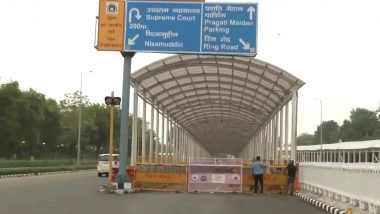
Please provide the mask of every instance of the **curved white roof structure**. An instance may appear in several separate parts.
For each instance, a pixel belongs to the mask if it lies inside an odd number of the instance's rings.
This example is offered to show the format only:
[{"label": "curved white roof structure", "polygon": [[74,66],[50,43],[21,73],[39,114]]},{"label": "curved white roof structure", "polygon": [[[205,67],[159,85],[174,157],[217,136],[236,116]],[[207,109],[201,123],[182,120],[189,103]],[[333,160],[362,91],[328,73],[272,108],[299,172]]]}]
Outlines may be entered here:
[{"label": "curved white roof structure", "polygon": [[254,134],[276,113],[293,98],[291,93],[303,86],[304,82],[280,68],[252,57],[217,56],[205,55],[175,55],[151,64],[137,71],[132,74],[132,83],[142,97],[144,93],[146,99],[160,108],[166,114],[198,140],[210,152],[215,153],[228,151],[232,154],[238,154]]},{"label": "curved white roof structure", "polygon": [[[363,149],[380,148],[380,138],[379,140],[359,141],[349,142],[345,142],[330,144],[322,144],[322,150],[346,150]],[[319,145],[301,146],[297,146],[297,151],[316,151],[320,150],[321,146],[318,144]]]}]

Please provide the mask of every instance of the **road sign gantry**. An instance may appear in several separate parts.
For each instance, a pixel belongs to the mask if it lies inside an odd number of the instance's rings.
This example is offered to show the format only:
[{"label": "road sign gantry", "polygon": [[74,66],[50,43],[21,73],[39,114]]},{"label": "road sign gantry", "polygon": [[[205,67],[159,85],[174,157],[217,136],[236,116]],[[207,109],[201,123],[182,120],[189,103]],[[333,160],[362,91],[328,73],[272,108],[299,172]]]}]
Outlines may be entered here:
[{"label": "road sign gantry", "polygon": [[130,186],[130,181],[124,170],[130,164],[128,146],[128,126],[129,121],[128,117],[129,107],[130,80],[132,57],[137,52],[187,53],[198,54],[256,56],[257,52],[257,3],[200,3],[158,2],[116,1],[100,0],[99,8],[98,37],[95,47],[102,51],[121,51],[124,60],[123,77],[123,93],[122,114],[120,125],[120,139],[119,148],[120,156],[119,173],[117,178],[118,188],[125,188]]}]

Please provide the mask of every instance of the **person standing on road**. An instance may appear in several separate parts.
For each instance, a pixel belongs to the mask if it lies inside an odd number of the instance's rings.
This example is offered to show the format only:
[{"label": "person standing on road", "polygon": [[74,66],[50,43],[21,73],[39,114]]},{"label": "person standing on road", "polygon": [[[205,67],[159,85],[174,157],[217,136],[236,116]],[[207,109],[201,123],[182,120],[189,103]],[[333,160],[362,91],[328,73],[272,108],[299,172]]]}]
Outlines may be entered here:
[{"label": "person standing on road", "polygon": [[263,176],[266,166],[261,160],[259,155],[258,157],[257,155],[256,160],[253,164],[252,169],[252,173],[254,177],[254,192],[257,193],[258,191],[258,183],[260,183],[260,193],[263,193],[264,186],[263,183]]},{"label": "person standing on road", "polygon": [[288,176],[287,181],[286,187],[285,190],[285,195],[287,195],[290,187],[290,195],[293,195],[294,189],[294,182],[296,174],[297,169],[295,165],[293,160],[290,160],[286,168],[287,176]]}]

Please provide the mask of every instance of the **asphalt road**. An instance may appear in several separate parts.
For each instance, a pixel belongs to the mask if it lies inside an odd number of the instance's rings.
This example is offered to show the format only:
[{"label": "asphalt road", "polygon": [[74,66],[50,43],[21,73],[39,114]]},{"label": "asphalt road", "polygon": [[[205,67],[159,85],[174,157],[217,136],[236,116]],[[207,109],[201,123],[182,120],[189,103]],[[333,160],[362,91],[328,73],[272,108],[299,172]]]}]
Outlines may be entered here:
[{"label": "asphalt road", "polygon": [[238,194],[213,194],[161,193],[149,192],[151,193],[139,193],[128,195],[121,195],[105,194],[98,191],[99,187],[107,182],[106,178],[98,178],[95,171],[89,171],[77,173],[27,177],[4,179],[0,179],[0,214],[92,214],[103,213],[114,214],[118,213],[141,214],[230,214],[237,213],[242,214],[246,213],[269,214],[277,213],[286,214],[302,214],[306,213],[311,214],[322,214],[324,212],[294,197],[277,195],[273,196],[263,195],[258,196]]}]

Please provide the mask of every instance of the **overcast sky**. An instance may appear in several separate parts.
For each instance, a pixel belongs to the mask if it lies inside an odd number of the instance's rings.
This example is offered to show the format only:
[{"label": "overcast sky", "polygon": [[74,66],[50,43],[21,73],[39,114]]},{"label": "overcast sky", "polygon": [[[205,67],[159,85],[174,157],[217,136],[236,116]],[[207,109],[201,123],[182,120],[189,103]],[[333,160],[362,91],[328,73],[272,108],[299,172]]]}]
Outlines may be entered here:
[{"label": "overcast sky", "polygon": [[[380,48],[380,0],[278,0],[246,1],[242,0],[238,2],[259,2],[258,49],[257,58],[280,67],[306,82],[299,92],[299,114],[298,133],[313,133],[319,123],[319,102],[314,98],[323,99],[323,120],[335,120],[341,125],[344,119],[348,118],[352,109],[358,107],[374,110],[379,106],[380,98],[379,82],[380,78],[379,52]],[[0,84],[16,79],[20,84],[21,88],[25,90],[32,88],[52,98],[59,100],[63,99],[65,93],[72,93],[80,88],[80,72],[94,71],[83,75],[83,93],[89,97],[92,102],[102,103],[104,97],[112,91],[121,97],[123,60],[119,52],[99,52],[94,49],[95,17],[98,13],[98,0],[71,0],[59,1],[37,0],[18,0],[16,1],[1,1],[0,14]],[[151,62],[169,56],[162,54],[153,54],[139,53],[133,59],[132,71],[136,70]],[[221,0],[217,2],[235,2]]]}]

